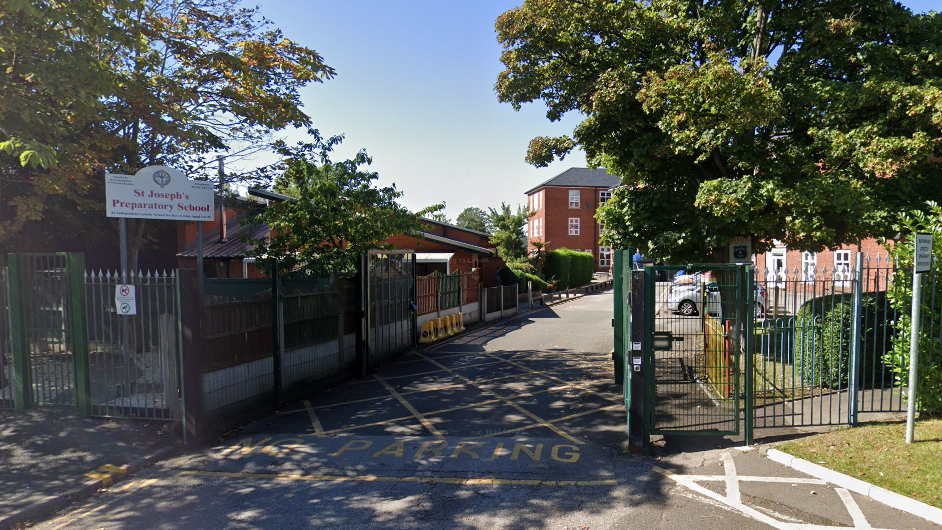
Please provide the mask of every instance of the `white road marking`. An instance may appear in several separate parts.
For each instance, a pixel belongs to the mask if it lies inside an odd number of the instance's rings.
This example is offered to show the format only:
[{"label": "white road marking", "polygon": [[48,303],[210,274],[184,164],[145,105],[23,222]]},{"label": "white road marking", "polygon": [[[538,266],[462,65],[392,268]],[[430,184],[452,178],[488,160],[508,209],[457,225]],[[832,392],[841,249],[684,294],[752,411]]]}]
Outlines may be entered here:
[{"label": "white road marking", "polygon": [[731,454],[727,453],[723,453],[722,457],[725,473],[725,478],[727,493],[727,497],[733,506],[738,506],[742,504],[739,483],[734,462]]},{"label": "white road marking", "polygon": [[835,488],[836,493],[840,496],[853,520],[855,529],[868,529],[872,528],[856,502],[849,491],[843,488]]},{"label": "white road marking", "polygon": [[[743,503],[740,488],[740,482],[760,482],[776,484],[804,484],[823,485],[827,482],[818,479],[752,476],[738,476],[731,453],[723,453],[721,457],[726,472],[722,475],[680,475],[656,466],[653,470],[696,494],[704,497],[703,502],[712,505],[720,504],[727,509],[738,512],[746,516],[780,530],[846,530],[850,528],[862,530],[874,530],[848,491],[842,488],[835,488],[836,493],[840,496],[853,522],[853,527],[844,527],[808,524],[803,523],[796,519],[764,508],[752,507]],[[702,487],[698,482],[720,482],[726,482],[726,496]]]}]

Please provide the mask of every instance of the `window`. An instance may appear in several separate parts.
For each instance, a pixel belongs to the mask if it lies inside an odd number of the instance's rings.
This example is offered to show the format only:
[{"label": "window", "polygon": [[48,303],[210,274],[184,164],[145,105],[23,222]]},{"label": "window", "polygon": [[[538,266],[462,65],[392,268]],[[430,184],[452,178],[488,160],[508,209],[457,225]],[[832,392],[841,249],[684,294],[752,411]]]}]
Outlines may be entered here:
[{"label": "window", "polygon": [[837,281],[848,281],[852,279],[850,255],[850,251],[846,250],[834,251],[834,267],[833,278]]},{"label": "window", "polygon": [[537,219],[536,221],[537,227],[536,225],[537,236],[542,236],[542,219]]},{"label": "window", "polygon": [[542,203],[543,191],[540,191],[536,196],[536,210],[538,211],[542,208]]},{"label": "window", "polygon": [[599,246],[599,267],[610,267],[612,263],[611,262],[611,247]]},{"label": "window", "polygon": [[599,236],[602,236],[604,231],[604,224],[605,223],[601,222],[599,224]]},{"label": "window", "polygon": [[580,194],[580,190],[569,190],[569,208],[573,208],[577,209],[580,208],[581,202]]},{"label": "window", "polygon": [[527,233],[528,237],[532,238],[535,234],[534,229],[535,221],[532,221],[532,220],[528,222]]},{"label": "window", "polygon": [[815,280],[816,272],[816,261],[817,257],[815,253],[805,251],[802,255],[802,280],[807,282]]},{"label": "window", "polygon": [[569,235],[576,236],[580,235],[580,218],[569,218]]},{"label": "window", "polygon": [[603,190],[599,192],[599,206],[604,205],[607,201],[611,199],[612,193],[610,190]]}]

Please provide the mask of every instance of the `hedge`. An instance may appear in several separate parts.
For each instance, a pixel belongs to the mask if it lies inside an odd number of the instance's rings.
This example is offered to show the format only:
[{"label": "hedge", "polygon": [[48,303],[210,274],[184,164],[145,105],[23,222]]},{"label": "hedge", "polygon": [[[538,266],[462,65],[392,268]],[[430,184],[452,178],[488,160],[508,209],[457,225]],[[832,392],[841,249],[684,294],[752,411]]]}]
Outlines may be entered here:
[{"label": "hedge", "polygon": [[519,270],[513,270],[511,269],[516,278],[516,282],[518,286],[518,294],[522,294],[527,292],[527,283],[532,281],[532,287],[534,291],[544,291],[548,285],[545,281],[534,274],[527,273]]},{"label": "hedge", "polygon": [[[853,294],[843,293],[814,298],[805,302],[796,315],[795,348],[795,361],[805,382],[820,387],[847,388],[849,379]],[[886,291],[863,294],[861,312],[861,346],[862,360],[860,384],[862,388],[880,388],[892,379],[892,374],[883,361],[884,354],[891,349],[894,335],[892,309],[887,300]]]},{"label": "hedge", "polygon": [[595,268],[593,255],[591,253],[574,251],[569,249],[561,248],[547,253],[546,262],[543,273],[547,280],[556,282],[556,288],[559,290],[582,286],[591,283]]},{"label": "hedge", "polygon": [[549,251],[546,256],[546,260],[543,272],[547,281],[554,281],[556,290],[568,289],[569,284],[570,273],[571,267],[571,256],[561,251],[566,249]]}]

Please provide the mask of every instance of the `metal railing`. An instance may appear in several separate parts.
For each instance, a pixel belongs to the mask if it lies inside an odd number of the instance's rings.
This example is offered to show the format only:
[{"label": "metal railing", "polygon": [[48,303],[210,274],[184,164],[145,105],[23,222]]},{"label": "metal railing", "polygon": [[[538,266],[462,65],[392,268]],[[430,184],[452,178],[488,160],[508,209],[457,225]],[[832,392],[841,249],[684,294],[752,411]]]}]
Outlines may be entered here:
[{"label": "metal railing", "polygon": [[889,258],[864,256],[858,253],[853,267],[794,269],[790,271],[769,271],[755,278],[756,323],[751,352],[755,375],[755,427],[764,427],[855,423],[861,412],[905,412],[902,392],[893,374],[900,369],[898,360],[889,355],[896,332],[894,326],[898,316],[888,294],[900,272]]},{"label": "metal railing", "polygon": [[[178,279],[175,272],[140,271],[125,278],[116,271],[85,272],[85,300],[87,335],[89,347],[88,374],[93,416],[114,416],[169,420],[180,418],[179,388],[180,360]],[[118,314],[115,302],[115,293],[119,285],[133,285],[136,307],[133,315]]]}]

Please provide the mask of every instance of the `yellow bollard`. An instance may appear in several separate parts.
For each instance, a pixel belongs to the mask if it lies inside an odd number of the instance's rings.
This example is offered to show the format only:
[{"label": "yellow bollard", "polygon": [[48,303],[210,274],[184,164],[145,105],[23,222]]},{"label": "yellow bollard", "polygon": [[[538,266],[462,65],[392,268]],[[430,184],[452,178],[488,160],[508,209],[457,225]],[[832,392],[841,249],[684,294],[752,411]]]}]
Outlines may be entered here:
[{"label": "yellow bollard", "polygon": [[451,320],[453,334],[457,334],[462,330],[459,328],[459,324],[460,314],[455,313],[457,314],[452,315]]},{"label": "yellow bollard", "polygon": [[452,316],[447,316],[442,318],[443,322],[443,333],[447,336],[452,336],[454,333],[452,325]]},{"label": "yellow bollard", "polygon": [[463,321],[463,313],[459,313],[455,316],[457,316],[457,330],[460,332],[464,331],[465,329]]},{"label": "yellow bollard", "polygon": [[433,324],[432,320],[424,322],[422,325],[419,342],[424,344],[425,343],[430,343],[435,340]]},{"label": "yellow bollard", "polygon": [[433,323],[433,330],[434,336],[433,340],[438,340],[445,337],[442,331],[442,318],[437,318],[432,321]]}]

